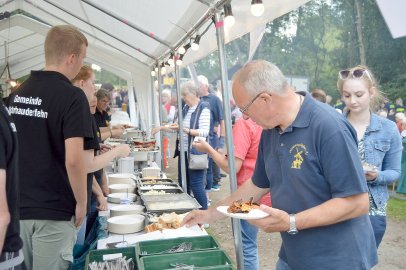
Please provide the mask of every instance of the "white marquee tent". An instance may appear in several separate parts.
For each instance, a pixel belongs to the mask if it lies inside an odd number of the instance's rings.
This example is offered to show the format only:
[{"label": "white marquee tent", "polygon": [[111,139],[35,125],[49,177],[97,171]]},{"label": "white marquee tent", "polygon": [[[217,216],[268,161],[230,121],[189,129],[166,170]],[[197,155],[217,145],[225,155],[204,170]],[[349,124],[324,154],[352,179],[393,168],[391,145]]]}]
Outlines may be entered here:
[{"label": "white marquee tent", "polygon": [[[43,42],[48,29],[54,25],[69,24],[76,26],[85,34],[89,42],[88,52],[86,61],[100,66],[127,80],[130,100],[130,118],[136,119],[134,93],[138,99],[141,126],[146,129],[155,122],[158,115],[155,111],[151,71],[155,65],[165,62],[171,52],[175,52],[180,46],[184,45],[207,28],[208,32],[201,36],[199,51],[187,51],[183,61],[183,66],[198,60],[217,49],[219,44],[220,58],[222,65],[222,79],[226,78],[225,74],[224,59],[222,54],[223,44],[239,37],[308,2],[310,0],[264,0],[265,13],[260,17],[254,17],[250,12],[251,0],[232,0],[231,4],[236,22],[233,27],[224,29],[224,36],[219,37],[219,33],[213,25],[209,26],[212,22],[212,18],[223,10],[223,5],[230,0],[79,0],[0,0],[0,64],[8,64],[11,78],[18,78],[29,73],[30,71],[44,68]],[[236,235],[237,258],[239,269],[242,269],[241,244]],[[227,137],[231,138],[231,120],[226,117],[226,121]],[[230,177],[235,177],[235,165],[230,165]],[[239,231],[239,222],[232,223],[235,230]],[[232,139],[226,142],[232,152]],[[11,13],[11,17],[4,18],[5,11]],[[217,29],[222,27],[221,21],[217,19]],[[225,90],[222,95],[228,95]]]},{"label": "white marquee tent", "polygon": [[[63,24],[71,24],[77,27],[87,36],[89,43],[87,62],[95,63],[127,80],[129,89],[135,90],[139,102],[142,122],[148,127],[151,123],[152,110],[151,103],[152,91],[150,70],[152,66],[168,57],[171,50],[175,50],[189,40],[189,36],[195,36],[211,22],[210,17],[217,9],[222,10],[222,4],[228,1],[214,0],[178,0],[174,1],[158,0],[49,0],[1,0],[0,5],[0,12],[12,12],[12,17],[0,20],[0,63],[8,62],[12,78],[17,78],[27,74],[34,69],[40,69],[44,67],[43,44],[47,30],[54,25]],[[228,42],[249,32],[256,27],[264,24],[294,9],[307,2],[308,0],[264,0],[265,10],[264,16],[255,17],[250,14],[250,0],[233,0],[232,5],[236,22],[234,26],[225,32],[225,42]],[[201,39],[199,52],[189,51],[185,56],[183,65],[196,61],[217,49],[215,31],[214,25]],[[5,41],[8,45],[8,54],[4,48]],[[132,118],[136,117],[132,112]]]}]

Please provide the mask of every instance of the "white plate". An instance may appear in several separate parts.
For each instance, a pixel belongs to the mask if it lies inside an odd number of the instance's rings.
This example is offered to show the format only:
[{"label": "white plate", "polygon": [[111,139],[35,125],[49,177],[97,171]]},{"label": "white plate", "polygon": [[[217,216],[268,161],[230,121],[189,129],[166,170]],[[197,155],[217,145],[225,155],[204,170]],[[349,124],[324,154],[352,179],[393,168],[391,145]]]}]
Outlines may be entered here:
[{"label": "white plate", "polygon": [[252,210],[248,213],[231,213],[227,212],[227,209],[230,207],[228,206],[218,206],[216,210],[223,214],[230,217],[240,219],[247,219],[245,220],[252,219],[260,219],[269,216],[269,214],[259,209],[254,209]]}]

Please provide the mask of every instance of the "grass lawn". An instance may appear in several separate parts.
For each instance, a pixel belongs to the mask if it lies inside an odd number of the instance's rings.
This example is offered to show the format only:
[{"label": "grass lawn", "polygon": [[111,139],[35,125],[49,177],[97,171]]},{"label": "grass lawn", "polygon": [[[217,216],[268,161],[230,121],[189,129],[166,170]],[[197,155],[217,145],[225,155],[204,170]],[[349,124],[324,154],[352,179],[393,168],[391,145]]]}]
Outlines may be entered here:
[{"label": "grass lawn", "polygon": [[406,221],[406,197],[403,199],[393,198],[392,196],[388,202],[387,211],[388,217],[390,217],[400,221]]}]

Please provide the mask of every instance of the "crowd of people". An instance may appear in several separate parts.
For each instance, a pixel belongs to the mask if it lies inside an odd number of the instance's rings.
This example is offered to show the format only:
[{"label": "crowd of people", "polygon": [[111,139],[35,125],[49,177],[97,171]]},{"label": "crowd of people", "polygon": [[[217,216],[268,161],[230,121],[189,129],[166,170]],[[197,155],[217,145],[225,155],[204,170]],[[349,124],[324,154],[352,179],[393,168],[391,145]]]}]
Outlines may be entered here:
[{"label": "crowd of people", "polygon": [[[401,134],[406,122],[404,114],[400,125],[375,113],[383,100],[373,73],[367,67],[358,66],[338,72],[337,87],[344,106],[340,113],[327,103],[326,94],[319,88],[310,93],[293,91],[278,67],[264,60],[249,61],[234,75],[232,84],[234,125],[233,132],[235,157],[228,157],[223,151],[225,138],[224,113],[220,98],[211,92],[207,78],[198,75],[198,83],[189,81],[181,85],[181,95],[184,106],[179,109],[183,119],[181,131],[170,91],[162,91],[163,125],[153,129],[152,133],[164,132],[163,148],[164,166],[168,167],[169,147],[169,136],[177,134],[178,140],[174,156],[185,155],[186,176],[184,189],[200,203],[201,209],[190,212],[183,220],[182,225],[209,224],[225,217],[215,209],[218,205],[228,205],[237,200],[248,201],[252,197],[269,216],[261,219],[241,222],[245,269],[259,269],[259,262],[256,237],[259,229],[268,233],[281,232],[282,244],[276,266],[276,270],[303,269],[371,269],[378,261],[377,250],[386,230],[387,185],[401,178],[402,139]],[[93,223],[98,209],[106,209],[107,180],[103,169],[113,158],[127,156],[131,149],[125,144],[113,149],[101,144],[106,138],[122,136],[125,126],[110,126],[107,106],[113,97],[104,89],[97,91],[94,85],[95,76],[91,68],[83,64],[87,49],[87,41],[84,35],[71,26],[55,26],[48,32],[45,42],[45,70],[32,71],[30,77],[0,107],[0,269],[67,269],[72,261],[74,243],[81,244]],[[236,163],[238,190],[211,206],[210,191],[219,189],[220,168],[229,173],[228,162],[230,158]],[[179,157],[178,165],[179,182],[182,186],[181,162]]]}]

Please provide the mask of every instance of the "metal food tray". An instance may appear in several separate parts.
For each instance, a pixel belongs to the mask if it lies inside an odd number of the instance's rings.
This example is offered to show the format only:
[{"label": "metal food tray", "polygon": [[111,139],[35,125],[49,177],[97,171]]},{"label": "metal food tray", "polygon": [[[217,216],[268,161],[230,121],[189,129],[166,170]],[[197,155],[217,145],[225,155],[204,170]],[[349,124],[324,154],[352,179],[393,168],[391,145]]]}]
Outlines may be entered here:
[{"label": "metal food tray", "polygon": [[200,208],[201,206],[194,198],[190,197],[187,199],[179,200],[170,200],[148,201],[144,201],[144,204],[148,212],[176,212],[183,211],[181,212],[189,211]]},{"label": "metal food tray", "polygon": [[186,200],[193,199],[191,196],[185,193],[171,193],[173,194],[168,193],[170,194],[154,195],[146,195],[140,194],[141,199],[145,202],[148,201],[169,201]]},{"label": "metal food tray", "polygon": [[164,190],[178,188],[179,186],[179,185],[175,183],[170,183],[172,184],[160,184],[150,185],[152,184],[144,185],[139,185],[139,189],[141,190],[145,190],[160,189]]},{"label": "metal food tray", "polygon": [[[142,178],[137,181],[138,183],[139,181],[140,186],[149,185],[169,185],[173,184],[178,185],[172,179],[166,178],[147,179]],[[151,182],[155,182],[156,183],[151,183]]]},{"label": "metal food tray", "polygon": [[183,193],[183,190],[179,187],[175,187],[177,188],[163,189],[150,189],[138,190],[139,194],[143,196],[162,196],[160,195],[152,195],[144,194],[147,192],[151,190],[160,191],[164,191],[169,194],[174,193],[176,194]]}]

